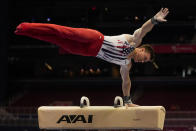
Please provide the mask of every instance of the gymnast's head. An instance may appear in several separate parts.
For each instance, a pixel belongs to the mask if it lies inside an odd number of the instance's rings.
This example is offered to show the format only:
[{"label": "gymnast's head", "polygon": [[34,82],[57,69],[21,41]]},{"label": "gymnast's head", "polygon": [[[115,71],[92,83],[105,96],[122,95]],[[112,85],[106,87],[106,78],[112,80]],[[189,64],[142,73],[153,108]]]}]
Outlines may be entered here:
[{"label": "gymnast's head", "polygon": [[135,63],[136,62],[143,62],[141,63],[148,62],[153,62],[155,57],[155,54],[153,49],[151,45],[147,44],[145,44],[135,49],[133,53],[133,57],[132,57]]}]

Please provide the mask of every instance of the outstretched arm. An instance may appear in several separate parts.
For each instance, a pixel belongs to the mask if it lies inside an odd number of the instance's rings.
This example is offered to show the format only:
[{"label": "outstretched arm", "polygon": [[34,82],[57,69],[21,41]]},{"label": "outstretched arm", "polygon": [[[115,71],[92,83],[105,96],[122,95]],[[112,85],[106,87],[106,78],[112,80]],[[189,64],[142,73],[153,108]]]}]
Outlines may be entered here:
[{"label": "outstretched arm", "polygon": [[[133,35],[135,40],[135,41],[142,40],[143,37],[150,31],[151,31],[155,24],[158,24],[160,22],[164,22],[168,21],[164,18],[167,16],[169,12],[168,8],[162,8],[156,15],[144,23],[141,28],[137,29],[134,33]],[[138,46],[137,44],[138,47],[141,42],[137,42]]]}]

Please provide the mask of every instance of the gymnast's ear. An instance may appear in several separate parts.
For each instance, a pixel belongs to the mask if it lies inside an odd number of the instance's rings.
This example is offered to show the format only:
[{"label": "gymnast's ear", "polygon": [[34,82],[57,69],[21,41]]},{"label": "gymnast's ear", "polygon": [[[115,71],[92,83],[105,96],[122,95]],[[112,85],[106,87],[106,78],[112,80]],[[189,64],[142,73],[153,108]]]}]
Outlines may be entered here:
[{"label": "gymnast's ear", "polygon": [[143,48],[140,48],[143,53],[145,50],[145,48],[141,47]]}]

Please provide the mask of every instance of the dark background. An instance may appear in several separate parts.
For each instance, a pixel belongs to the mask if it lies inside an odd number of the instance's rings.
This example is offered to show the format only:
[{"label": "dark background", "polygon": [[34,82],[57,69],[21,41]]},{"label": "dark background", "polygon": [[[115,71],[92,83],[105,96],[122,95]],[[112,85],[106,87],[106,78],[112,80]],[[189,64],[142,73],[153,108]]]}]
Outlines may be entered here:
[{"label": "dark background", "polygon": [[[119,66],[105,62],[99,59],[91,57],[85,57],[68,54],[61,54],[58,47],[52,44],[22,36],[16,36],[14,33],[16,26],[22,22],[29,22],[50,23],[74,27],[90,28],[98,30],[105,35],[110,35],[131,34],[145,22],[158,12],[161,7],[168,7],[170,12],[167,18],[168,22],[160,24],[154,27],[152,31],[147,34],[142,42],[154,45],[184,45],[188,47],[196,44],[196,2],[192,0],[181,1],[173,0],[101,0],[97,1],[93,0],[31,0],[11,0],[7,1],[1,1],[0,7],[1,17],[0,24],[1,28],[0,41],[0,104],[8,109],[17,107],[24,108],[36,108],[42,105],[79,105],[80,96],[88,96],[92,105],[113,105],[114,96],[122,96],[121,85],[121,79],[119,73]],[[196,52],[162,53],[156,52],[156,62],[160,68],[157,71],[151,63],[140,64],[138,63],[133,63],[133,67],[130,73],[132,84],[131,95],[134,103],[142,105],[163,105],[167,111],[176,112],[176,111],[193,112],[196,110],[195,98],[196,94]],[[182,122],[186,130],[192,130],[192,125],[196,125],[196,121],[192,120],[190,123]],[[168,120],[166,127],[170,128]],[[35,110],[30,112],[35,114]]]}]

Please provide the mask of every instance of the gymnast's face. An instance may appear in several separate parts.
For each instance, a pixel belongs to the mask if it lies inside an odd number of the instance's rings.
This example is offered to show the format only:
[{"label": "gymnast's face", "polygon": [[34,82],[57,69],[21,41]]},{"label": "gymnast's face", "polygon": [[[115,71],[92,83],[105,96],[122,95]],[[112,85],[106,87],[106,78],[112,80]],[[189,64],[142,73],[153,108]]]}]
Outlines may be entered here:
[{"label": "gymnast's face", "polygon": [[146,52],[145,49],[146,48],[136,48],[135,51],[134,57],[133,58],[135,62],[141,62],[142,63],[151,61],[150,60],[150,56],[151,58],[150,53]]}]

